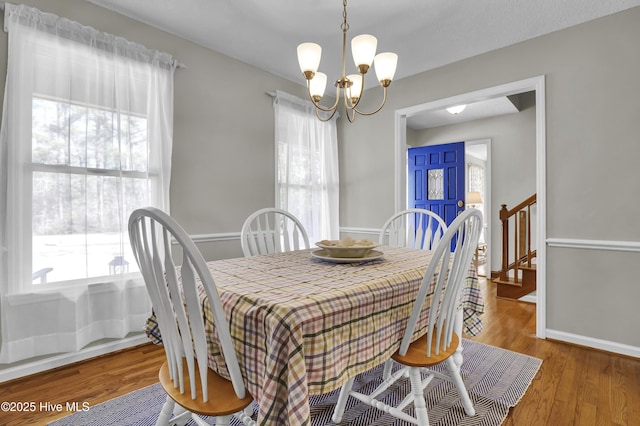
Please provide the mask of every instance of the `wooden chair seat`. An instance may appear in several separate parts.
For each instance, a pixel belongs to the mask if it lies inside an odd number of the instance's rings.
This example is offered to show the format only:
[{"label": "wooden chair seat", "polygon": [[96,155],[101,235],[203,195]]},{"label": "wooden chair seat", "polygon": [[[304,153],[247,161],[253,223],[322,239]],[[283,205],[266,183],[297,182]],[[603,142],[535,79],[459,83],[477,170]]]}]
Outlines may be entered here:
[{"label": "wooden chair seat", "polygon": [[[400,355],[397,351],[392,357],[393,360],[401,364],[414,367],[429,367],[441,363],[454,354],[459,344],[459,338],[457,334],[453,332],[451,343],[446,350],[441,349],[445,346],[443,337],[440,345],[436,345],[436,334],[432,334],[432,352],[430,356],[427,356],[425,349],[427,345],[428,334],[426,334],[410,344],[405,355]],[[434,353],[436,347],[441,347],[439,354]]]},{"label": "wooden chair seat", "polygon": [[[190,392],[180,393],[180,388],[174,387],[174,383],[170,376],[167,361],[161,367],[159,373],[159,380],[168,396],[181,406],[193,413],[209,416],[224,416],[233,414],[239,412],[252,403],[253,397],[247,392],[245,398],[241,399],[237,397],[234,391],[232,382],[219,375],[214,370],[208,369],[207,382],[209,400],[206,402],[202,401],[202,391],[200,381],[196,381],[196,386],[198,398],[192,400]],[[189,375],[185,373],[185,389],[190,389],[190,384]],[[183,372],[187,369],[186,362],[183,362]]]}]

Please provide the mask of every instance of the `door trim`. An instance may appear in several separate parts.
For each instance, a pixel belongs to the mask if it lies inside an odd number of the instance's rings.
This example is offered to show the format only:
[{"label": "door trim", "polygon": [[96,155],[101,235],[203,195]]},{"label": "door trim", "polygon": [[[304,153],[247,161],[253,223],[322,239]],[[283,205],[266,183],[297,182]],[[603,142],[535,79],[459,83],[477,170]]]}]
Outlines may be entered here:
[{"label": "door trim", "polygon": [[[492,154],[491,138],[484,139],[465,141],[465,150],[467,146],[480,145],[486,145],[487,151],[487,156],[485,168],[485,198],[483,201],[488,218],[491,218],[493,213],[491,208],[492,202],[491,180]],[[484,218],[487,227],[485,232],[486,254],[486,276],[491,277],[491,263],[490,261],[492,253],[492,228],[490,219]],[[466,184],[468,186],[468,176]]]},{"label": "door trim", "polygon": [[419,112],[440,110],[452,106],[460,104],[466,104],[502,96],[506,96],[535,90],[536,108],[536,187],[538,210],[537,220],[538,242],[537,252],[539,260],[537,274],[536,335],[540,338],[546,338],[546,250],[547,246],[546,235],[546,117],[545,75],[534,77],[501,85],[462,94],[400,109],[395,111],[395,141],[394,148],[395,170],[395,207],[397,212],[405,208],[407,199],[406,188],[407,158],[406,125],[407,117]]}]

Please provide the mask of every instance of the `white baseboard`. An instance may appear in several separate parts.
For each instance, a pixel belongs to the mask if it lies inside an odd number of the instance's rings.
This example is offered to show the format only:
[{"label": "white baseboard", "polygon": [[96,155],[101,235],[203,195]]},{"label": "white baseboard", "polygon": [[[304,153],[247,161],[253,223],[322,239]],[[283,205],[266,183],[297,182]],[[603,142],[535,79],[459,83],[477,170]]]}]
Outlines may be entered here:
[{"label": "white baseboard", "polygon": [[628,345],[575,334],[554,330],[546,329],[546,338],[552,339],[583,346],[623,355],[640,358],[640,347],[636,347]]},{"label": "white baseboard", "polygon": [[533,294],[529,294],[517,299],[520,301],[537,304],[537,295]]},{"label": "white baseboard", "polygon": [[145,334],[126,338],[110,342],[88,347],[77,352],[67,353],[44,358],[35,361],[22,363],[5,369],[0,369],[0,383],[41,372],[102,355],[119,350],[151,342]]}]

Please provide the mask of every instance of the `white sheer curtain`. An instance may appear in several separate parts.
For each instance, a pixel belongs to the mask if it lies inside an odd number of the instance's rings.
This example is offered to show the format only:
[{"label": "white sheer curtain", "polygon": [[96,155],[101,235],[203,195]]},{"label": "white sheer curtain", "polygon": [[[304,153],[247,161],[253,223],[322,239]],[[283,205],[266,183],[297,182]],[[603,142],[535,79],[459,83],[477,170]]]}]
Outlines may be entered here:
[{"label": "white sheer curtain", "polygon": [[303,223],[312,243],[324,239],[339,239],[339,175],[337,145],[336,117],[326,123],[317,119],[313,104],[309,101],[305,101],[283,92],[277,91],[274,100],[275,118],[276,166],[276,206],[292,213]]},{"label": "white sheer curtain", "polygon": [[173,79],[176,63],[171,56],[24,5],[5,4],[4,24],[8,37],[8,64],[0,139],[0,240],[2,251],[0,266],[1,336],[0,363],[10,363],[46,354],[74,352],[99,339],[125,337],[132,332],[140,332],[151,310],[151,306],[131,252],[127,232],[128,215],[139,206],[153,205],[168,212],[173,123]]}]

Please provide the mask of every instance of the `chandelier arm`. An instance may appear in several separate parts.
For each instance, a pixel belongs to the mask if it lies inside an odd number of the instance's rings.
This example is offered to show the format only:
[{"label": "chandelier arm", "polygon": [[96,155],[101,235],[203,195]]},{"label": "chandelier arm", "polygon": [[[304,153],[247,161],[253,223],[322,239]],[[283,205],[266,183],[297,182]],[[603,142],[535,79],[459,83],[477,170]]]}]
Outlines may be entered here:
[{"label": "chandelier arm", "polygon": [[321,105],[320,105],[319,101],[315,101],[310,91],[310,82],[311,81],[307,80],[307,90],[309,98],[312,102],[316,108],[322,111],[327,112],[335,111],[337,109],[339,101],[339,88],[336,88],[336,101],[332,106],[328,108]]},{"label": "chandelier arm", "polygon": [[359,110],[354,106],[353,110],[359,114],[362,115],[366,116],[368,115],[372,115],[380,111],[384,105],[386,101],[387,95],[387,87],[383,87],[383,98],[381,104],[374,111],[370,112],[363,112]]},{"label": "chandelier arm", "polygon": [[345,114],[349,122],[352,123],[355,121],[356,115],[355,109],[351,108],[347,108],[345,111]]},{"label": "chandelier arm", "polygon": [[[320,121],[325,122],[331,120],[337,111],[337,108],[333,109],[330,115],[326,118],[322,118],[320,115],[320,109],[316,108],[315,113],[316,111],[316,116]],[[332,110],[327,110],[327,112],[330,111]]]},{"label": "chandelier arm", "polygon": [[345,109],[350,110],[348,109],[353,109],[353,106],[349,106],[353,104],[351,104],[350,99],[348,95],[348,88],[347,90],[346,88],[342,90],[342,96],[343,102]]}]

